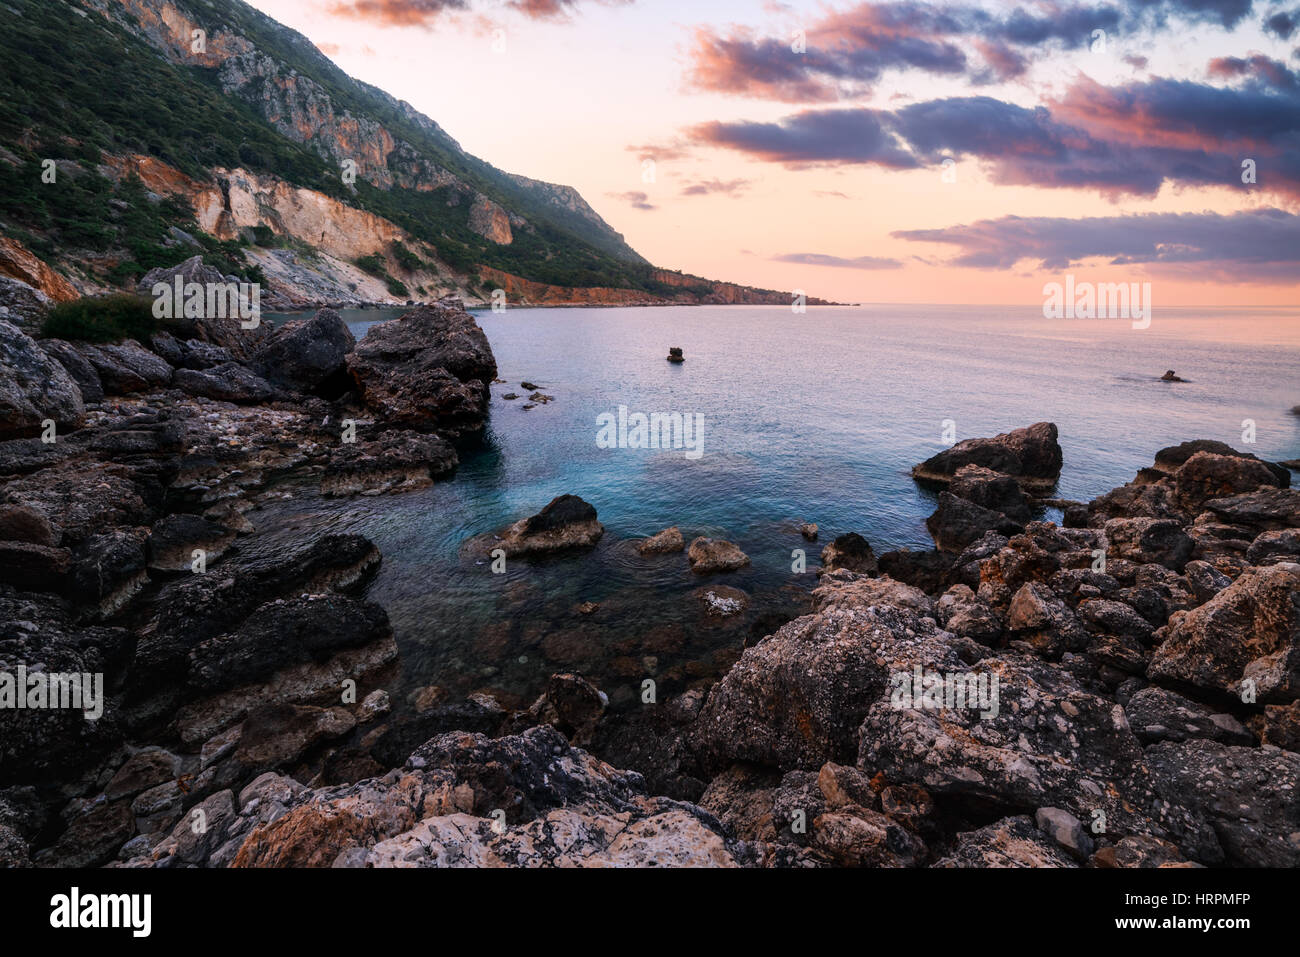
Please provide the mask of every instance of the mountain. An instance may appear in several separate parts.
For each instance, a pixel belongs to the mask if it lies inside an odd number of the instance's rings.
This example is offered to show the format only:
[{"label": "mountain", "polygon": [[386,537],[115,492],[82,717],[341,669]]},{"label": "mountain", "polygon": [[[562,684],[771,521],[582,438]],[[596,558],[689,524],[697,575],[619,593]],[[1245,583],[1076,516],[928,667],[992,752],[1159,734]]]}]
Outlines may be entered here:
[{"label": "mountain", "polygon": [[[789,294],[716,282],[652,267],[571,188],[505,172],[465,152],[439,124],[381,90],[347,76],[302,36],[238,0],[0,0],[0,142],[0,163],[12,166],[0,205],[0,233],[23,253],[55,267],[82,293],[132,287],[146,271],[202,254],[208,264],[265,284],[272,307],[428,299],[451,292],[481,302],[502,288],[510,301],[555,303],[712,302],[789,303]],[[0,273],[29,281],[3,264]]]}]

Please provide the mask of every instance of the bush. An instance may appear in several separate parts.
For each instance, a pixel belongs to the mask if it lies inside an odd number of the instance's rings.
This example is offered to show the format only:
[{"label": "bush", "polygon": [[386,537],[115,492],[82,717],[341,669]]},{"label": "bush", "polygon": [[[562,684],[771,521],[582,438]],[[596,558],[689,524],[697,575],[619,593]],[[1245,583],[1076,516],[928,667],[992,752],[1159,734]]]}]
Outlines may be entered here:
[{"label": "bush", "polygon": [[96,298],[84,298],[54,305],[43,322],[41,333],[42,337],[99,343],[120,341],[127,338],[144,341],[157,332],[174,330],[177,326],[176,320],[158,319],[153,316],[153,300],[142,296],[122,293]]}]

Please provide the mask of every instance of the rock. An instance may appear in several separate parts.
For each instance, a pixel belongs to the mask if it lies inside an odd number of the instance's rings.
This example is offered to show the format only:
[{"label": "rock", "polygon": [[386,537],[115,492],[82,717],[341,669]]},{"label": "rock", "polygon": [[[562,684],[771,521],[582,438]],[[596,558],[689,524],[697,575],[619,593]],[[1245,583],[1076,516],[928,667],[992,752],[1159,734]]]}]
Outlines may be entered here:
[{"label": "rock", "polygon": [[1205,507],[1225,522],[1233,525],[1244,526],[1257,532],[1275,529],[1300,527],[1300,490],[1288,488],[1262,488],[1255,491],[1208,501]]},{"label": "rock", "polygon": [[74,347],[94,369],[99,378],[105,395],[127,395],[148,392],[170,384],[173,371],[166,361],[145,349],[135,340],[126,340],[120,343],[93,345],[86,343],[77,343]]},{"label": "rock", "polygon": [[694,590],[692,596],[701,606],[707,619],[728,619],[744,613],[750,605],[749,595],[739,589],[716,585]]},{"label": "rock", "polygon": [[[1263,531],[1252,542],[1246,554],[1246,560],[1253,565],[1270,565],[1282,562],[1300,562],[1300,529],[1288,528]],[[1222,587],[1226,587],[1226,581]]]},{"label": "rock", "polygon": [[858,533],[850,532],[839,536],[823,548],[820,556],[824,572],[843,570],[866,575],[875,575],[879,571],[876,558],[868,541]]},{"label": "rock", "polygon": [[29,284],[7,275],[0,274],[0,321],[7,321],[26,333],[33,336],[39,333],[52,301],[45,293]]},{"label": "rock", "polygon": [[953,555],[937,551],[913,551],[905,549],[882,553],[878,560],[880,573],[928,592],[941,592],[945,587],[956,563]]},{"label": "rock", "polygon": [[809,541],[817,541],[819,530],[817,523],[802,523],[799,530],[802,536]]},{"label": "rock", "polygon": [[98,373],[95,368],[72,343],[56,339],[42,339],[37,342],[43,351],[61,365],[76,384],[85,403],[97,403],[104,399],[104,389]]},{"label": "rock", "polygon": [[348,388],[346,359],[356,344],[356,340],[338,313],[329,308],[318,311],[311,319],[292,320],[276,328],[258,348],[252,357],[251,365],[263,378],[276,385],[294,391],[336,397]]},{"label": "rock", "polygon": [[1062,456],[1056,425],[1042,422],[990,438],[966,439],[932,457],[912,470],[913,476],[919,480],[947,485],[963,465],[975,465],[1016,477],[1022,486],[1033,488],[1050,488],[1060,475]]},{"label": "rock", "polygon": [[1007,818],[979,829],[960,833],[946,855],[932,866],[941,868],[1065,868],[1077,866],[1060,845],[1040,829],[1032,818],[1022,815]]},{"label": "rock", "polygon": [[1244,680],[1252,680],[1258,701],[1283,704],[1300,698],[1300,565],[1287,563],[1248,571],[1199,608],[1173,613],[1153,656],[1148,673],[1153,680],[1176,680],[1241,699]]},{"label": "rock", "polygon": [[278,397],[279,393],[271,384],[242,365],[232,362],[228,362],[202,371],[187,369],[176,369],[172,383],[187,394],[240,404],[258,404],[267,402]]},{"label": "rock", "polygon": [[136,752],[121,766],[105,788],[104,795],[110,800],[133,797],[156,786],[176,779],[181,773],[182,761],[178,756],[159,747],[146,747]]},{"label": "rock", "polygon": [[940,552],[960,553],[991,531],[1003,535],[1014,535],[1023,530],[1023,525],[1012,520],[1003,513],[989,509],[944,490],[939,495],[939,508],[925,522]]},{"label": "rock", "polygon": [[347,358],[347,368],[365,405],[390,424],[427,431],[436,430],[452,433],[480,431],[488,411],[490,382],[496,377],[496,364],[485,335],[458,300],[444,300],[433,306],[422,306],[398,319],[375,324]]},{"label": "rock", "polygon": [[1180,742],[1162,742],[1147,748],[1144,755],[1158,795],[1165,800],[1186,808],[1205,819],[1212,828],[1228,867],[1296,867],[1300,862],[1300,844],[1295,836],[1300,830],[1300,804],[1294,799],[1300,784],[1300,754],[1271,747],[1243,748],[1201,739]]},{"label": "rock", "polygon": [[321,480],[321,491],[325,496],[370,495],[411,491],[429,487],[434,481],[451,475],[459,465],[458,455],[452,445],[438,435],[402,430],[381,432],[376,438],[339,445],[330,452],[327,469]]},{"label": "rock", "polygon": [[351,731],[356,723],[355,717],[343,707],[325,708],[309,706],[280,704],[266,706],[253,711],[244,722],[234,759],[250,768],[274,769],[294,763],[320,742],[341,737]]},{"label": "rock", "polygon": [[1174,370],[1168,370],[1160,377],[1162,381],[1177,382],[1185,382],[1186,380],[1176,375]]},{"label": "rock", "polygon": [[71,820],[66,829],[52,846],[36,854],[34,860],[37,866],[83,868],[103,866],[114,858],[118,850],[135,832],[134,818],[127,802],[105,802],[94,805]]},{"label": "rock", "polygon": [[1057,808],[1044,807],[1037,810],[1035,814],[1035,821],[1039,829],[1079,861],[1086,861],[1093,851],[1093,841],[1087,834],[1079,820],[1069,813]]},{"label": "rock", "polygon": [[140,528],[113,528],[103,533],[91,536],[78,543],[73,553],[72,589],[79,603],[88,606],[96,617],[107,618],[122,610],[145,588],[149,581],[146,552],[147,530]]},{"label": "rock", "polygon": [[645,539],[638,543],[637,550],[641,555],[661,554],[679,552],[684,550],[685,544],[682,534],[677,526],[673,526]]},{"label": "rock", "polygon": [[1185,863],[1184,859],[1175,844],[1149,835],[1131,835],[1121,838],[1115,845],[1098,849],[1090,860],[1095,867],[1110,868],[1154,868]]},{"label": "rock", "polygon": [[540,513],[515,523],[501,533],[500,538],[489,543],[492,549],[501,548],[508,555],[542,554],[577,548],[595,547],[605,530],[598,520],[595,508],[577,496],[566,494],[553,499]]},{"label": "rock", "polygon": [[1118,558],[1140,564],[1157,563],[1179,572],[1192,556],[1193,542],[1176,519],[1118,518],[1106,522],[1104,527],[1107,557],[1108,561]]},{"label": "rock", "polygon": [[[195,339],[227,349],[236,361],[245,361],[251,358],[258,346],[267,336],[270,330],[263,324],[245,330],[238,315],[225,318],[214,316],[188,317],[183,315],[184,310],[174,310],[177,317],[174,321],[185,339]],[[177,277],[186,285],[196,283],[206,287],[211,284],[224,286],[235,280],[224,276],[214,267],[204,265],[201,255],[197,255],[173,267],[153,269],[146,273],[137,286],[141,294],[153,297],[156,284],[167,284],[169,293],[173,296]]]},{"label": "rock", "polygon": [[540,387],[537,385],[527,381],[525,381],[520,384],[523,389],[530,392],[537,391]]},{"label": "rock", "polygon": [[1293,752],[1300,752],[1300,701],[1294,701],[1288,706],[1271,705],[1266,706],[1262,732],[1260,738],[1262,744],[1269,745]]},{"label": "rock", "polygon": [[358,716],[358,722],[363,723],[380,718],[389,713],[391,709],[390,697],[387,692],[381,689],[377,689],[366,696],[361,703]]},{"label": "rock", "polygon": [[708,574],[726,571],[731,571],[750,565],[750,558],[735,544],[723,540],[704,537],[698,537],[691,542],[687,554],[691,570],[699,574]]},{"label": "rock", "polygon": [[670,347],[667,360],[672,363],[680,363],[684,362],[684,357],[682,348],[678,347]]},{"label": "rock", "polygon": [[590,615],[597,611],[600,607],[598,603],[587,601],[578,604],[575,609],[579,615]]},{"label": "rock", "polygon": [[1152,468],[1155,472],[1172,477],[1191,458],[1198,453],[1203,452],[1262,463],[1277,478],[1279,487],[1288,487],[1289,477],[1281,466],[1258,459],[1254,454],[1241,452],[1226,444],[1215,440],[1198,439],[1185,442],[1159,450],[1155,456]]},{"label": "rock", "polygon": [[79,428],[84,418],[84,408],[82,396],[76,383],[60,364],[40,349],[36,343],[11,323],[0,320],[0,439],[39,435],[43,431],[45,420],[53,420],[59,430]]},{"label": "rock", "polygon": [[196,515],[174,514],[165,517],[155,524],[150,532],[148,568],[158,572],[175,573],[192,571],[196,550],[203,552],[205,565],[215,562],[225,553],[236,538],[235,533],[215,523]]},{"label": "rock", "polygon": [[838,811],[818,815],[812,822],[812,850],[819,855],[840,867],[914,867],[924,858],[925,848],[921,841],[894,820],[876,810],[850,805]]},{"label": "rock", "polygon": [[1015,477],[975,465],[965,465],[957,470],[948,486],[948,491],[953,495],[986,509],[1003,514],[1006,518],[1022,527],[1031,519],[1031,508],[1021,489],[1020,484]]},{"label": "rock", "polygon": [[639,775],[614,770],[572,747],[555,729],[542,725],[518,735],[495,739],[456,732],[430,740],[412,754],[404,770],[343,788],[325,789],[290,798],[288,812],[251,829],[232,866],[430,866],[734,866],[737,861],[718,821],[696,806],[645,796]]},{"label": "rock", "polygon": [[43,546],[53,547],[58,545],[59,536],[43,513],[26,505],[0,505],[0,541],[25,542]]},{"label": "rock", "polygon": [[1283,468],[1281,479],[1263,462],[1253,459],[1220,455],[1202,451],[1191,456],[1174,475],[1175,492],[1179,505],[1189,514],[1196,515],[1209,500],[1228,497],[1240,493],[1252,491],[1262,486],[1285,487],[1289,486],[1289,476]]},{"label": "rock", "polygon": [[552,725],[577,746],[589,745],[608,704],[607,696],[579,674],[561,673],[551,675],[545,694],[529,710],[536,720]]},{"label": "rock", "polygon": [[996,610],[977,598],[968,586],[960,584],[949,588],[936,604],[936,619],[948,632],[993,646],[1003,634],[1003,620]]},{"label": "rock", "polygon": [[1146,744],[1165,740],[1178,742],[1194,738],[1205,738],[1232,745],[1253,746],[1256,739],[1235,717],[1189,700],[1167,689],[1150,686],[1137,692],[1125,705],[1125,711],[1134,733]]}]

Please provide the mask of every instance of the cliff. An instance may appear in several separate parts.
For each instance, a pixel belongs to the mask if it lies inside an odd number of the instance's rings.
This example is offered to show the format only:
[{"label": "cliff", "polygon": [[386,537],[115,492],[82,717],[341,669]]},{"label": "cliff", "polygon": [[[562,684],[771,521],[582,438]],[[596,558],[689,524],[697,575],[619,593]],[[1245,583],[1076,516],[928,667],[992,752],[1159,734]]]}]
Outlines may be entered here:
[{"label": "cliff", "polygon": [[[264,281],[273,300],[298,304],[410,301],[455,293],[472,302],[487,301],[499,287],[516,303],[789,302],[789,296],[653,269],[573,188],[509,174],[465,152],[438,124],[402,101],[344,74],[305,38],[238,0],[14,0],[15,15],[0,42],[5,97],[0,99],[1,164],[17,186],[0,199],[0,235],[44,267],[13,278],[54,299],[133,286],[145,271],[175,265],[198,253],[223,272]],[[59,189],[46,177],[52,158]]]}]

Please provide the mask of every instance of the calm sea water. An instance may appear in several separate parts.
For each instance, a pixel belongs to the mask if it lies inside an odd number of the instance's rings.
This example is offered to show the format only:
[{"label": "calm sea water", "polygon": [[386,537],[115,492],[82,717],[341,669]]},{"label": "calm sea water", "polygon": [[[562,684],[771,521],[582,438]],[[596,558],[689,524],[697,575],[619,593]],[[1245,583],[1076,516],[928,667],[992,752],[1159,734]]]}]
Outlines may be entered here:
[{"label": "calm sea water", "polygon": [[[1146,331],[1121,320],[1044,320],[1035,308],[892,306],[812,308],[802,316],[778,307],[511,310],[479,313],[507,386],[493,386],[492,417],[481,449],[464,452],[457,477],[422,493],[336,502],[298,499],[250,515],[270,543],[323,527],[365,534],[381,547],[385,562],[369,593],[389,609],[404,659],[398,694],[432,683],[456,694],[485,689],[512,703],[527,703],[556,669],[583,670],[621,707],[635,700],[644,677],[655,678],[662,694],[710,681],[737,656],[747,641],[803,608],[816,576],[793,573],[794,549],[805,549],[812,570],[821,545],[845,531],[861,532],[877,550],[932,547],[923,523],[935,500],[910,480],[909,468],[941,449],[945,419],[954,422],[957,438],[989,435],[1045,419],[1058,424],[1065,461],[1057,495],[1085,501],[1128,480],[1159,448],[1191,438],[1217,439],[1272,460],[1300,458],[1300,418],[1288,413],[1300,400],[1300,312],[1163,310]],[[596,507],[607,534],[595,550],[539,561],[512,560],[503,576],[463,555],[461,543],[535,512],[563,492],[580,495]],[[601,449],[597,444],[597,417],[622,405],[632,412],[699,413],[704,417],[703,455],[693,462],[680,450]],[[642,559],[634,542],[668,526],[736,541],[753,561],[745,571],[703,578],[690,572],[683,554]],[[720,622],[707,616],[695,590],[714,583],[742,589],[753,602],[743,617]],[[399,311],[345,313],[356,335]],[[540,385],[556,401],[524,412],[524,380]],[[819,523],[822,540],[809,546],[797,532],[799,520]],[[685,364],[664,361],[670,345],[684,348]],[[1255,444],[1241,440],[1246,419],[1255,423]],[[1186,383],[1159,382],[1165,369],[1175,369]],[[601,606],[588,617],[575,611],[586,600]]]}]

